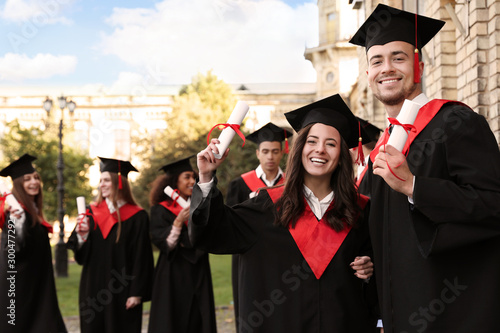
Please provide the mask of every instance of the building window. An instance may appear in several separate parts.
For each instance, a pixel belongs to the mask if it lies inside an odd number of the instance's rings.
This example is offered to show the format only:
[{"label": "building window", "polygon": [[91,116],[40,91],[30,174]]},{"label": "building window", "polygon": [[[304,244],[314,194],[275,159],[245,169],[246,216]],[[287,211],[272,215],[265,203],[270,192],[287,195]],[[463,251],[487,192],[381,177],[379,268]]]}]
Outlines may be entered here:
[{"label": "building window", "polygon": [[330,72],[327,72],[326,77],[326,82],[330,84],[333,83],[335,76],[333,72],[332,71],[328,71]]}]

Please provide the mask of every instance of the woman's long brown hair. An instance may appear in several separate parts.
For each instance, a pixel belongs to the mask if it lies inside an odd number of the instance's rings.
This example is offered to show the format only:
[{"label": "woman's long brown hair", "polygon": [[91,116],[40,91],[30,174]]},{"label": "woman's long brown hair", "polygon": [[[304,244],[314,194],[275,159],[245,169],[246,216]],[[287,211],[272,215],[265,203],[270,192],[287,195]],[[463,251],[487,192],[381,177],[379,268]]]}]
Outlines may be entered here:
[{"label": "woman's long brown hair", "polygon": [[[291,224],[294,228],[305,207],[305,201],[303,192],[304,178],[305,171],[302,162],[302,152],[307,140],[308,135],[311,128],[314,124],[310,124],[299,131],[297,139],[295,139],[290,153],[287,160],[286,178],[283,193],[276,204],[277,211],[276,215],[275,224],[287,227]],[[339,163],[332,175],[330,181],[330,186],[334,193],[334,204],[333,209],[328,210],[325,216],[327,222],[334,230],[339,231],[343,230],[346,224],[354,227],[358,215],[361,210],[357,202],[358,196],[355,186],[353,175],[352,159],[350,155],[348,147],[342,137],[341,142],[341,149]]]},{"label": "woman's long brown hair", "polygon": [[41,223],[44,218],[43,211],[43,200],[42,181],[40,176],[35,170],[35,177],[37,176],[40,180],[40,187],[39,194],[35,195],[34,200],[27,194],[24,188],[24,176],[17,177],[13,180],[13,184],[12,193],[17,200],[24,206],[23,208],[32,216],[33,220],[33,226],[37,223]]},{"label": "woman's long brown hair", "polygon": [[[109,172],[111,177],[113,192],[112,198],[110,198],[116,210],[118,221],[118,229],[117,234],[116,243],[118,243],[120,237],[121,229],[121,218],[118,206],[118,200],[123,200],[127,203],[134,205],[139,206],[135,200],[131,191],[127,176],[120,175],[122,178],[122,189],[117,188],[119,185],[118,174],[113,172]],[[96,203],[100,205],[104,199],[101,191],[99,187],[98,195]]]}]

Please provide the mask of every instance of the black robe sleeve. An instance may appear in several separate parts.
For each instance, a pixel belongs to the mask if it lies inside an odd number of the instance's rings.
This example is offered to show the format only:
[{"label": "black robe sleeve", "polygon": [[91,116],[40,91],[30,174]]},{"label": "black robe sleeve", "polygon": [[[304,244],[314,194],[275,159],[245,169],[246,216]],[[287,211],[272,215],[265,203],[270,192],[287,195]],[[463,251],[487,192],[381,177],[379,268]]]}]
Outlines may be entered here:
[{"label": "black robe sleeve", "polygon": [[[86,261],[88,255],[90,251],[90,245],[92,241],[92,237],[94,233],[92,232],[95,228],[95,222],[92,216],[87,216],[88,220],[89,229],[89,233],[87,239],[81,246],[78,242],[78,238],[76,230],[77,224],[75,227],[68,240],[66,244],[68,249],[73,251],[75,260],[79,265],[83,265]],[[89,206],[86,207],[91,213],[91,210]]]},{"label": "black robe sleeve", "polygon": [[241,176],[231,181],[229,185],[226,197],[226,204],[231,207],[244,201],[249,199],[249,194],[250,196],[251,191],[246,184]]},{"label": "black robe sleeve", "polygon": [[130,255],[133,256],[132,263],[132,275],[138,277],[132,280],[129,292],[129,297],[136,296],[140,296],[143,302],[151,300],[151,295],[153,275],[153,269],[154,265],[150,238],[149,233],[149,218],[147,212],[143,210],[133,216],[131,219],[137,217],[132,230],[132,240],[130,250]]},{"label": "black robe sleeve", "polygon": [[[251,227],[251,223],[244,223],[233,210],[231,207],[224,205],[222,194],[216,186],[218,180],[215,178],[214,183],[207,198],[203,199],[201,190],[198,185],[193,188],[193,193],[191,198],[190,215],[190,220],[188,225],[189,237],[193,246],[198,247],[208,252],[218,254],[233,254],[242,253],[254,244],[257,236]],[[221,238],[225,239],[222,243],[217,240]],[[232,221],[243,222],[243,223],[233,223]]]},{"label": "black robe sleeve", "polygon": [[151,221],[150,232],[151,230],[151,239],[153,244],[163,253],[167,254],[169,251],[168,246],[166,240],[172,229],[172,224],[175,219],[175,215],[159,204],[152,206],[150,211]]},{"label": "black robe sleeve", "polygon": [[410,207],[414,231],[419,241],[421,253],[426,256],[484,241],[500,235],[500,153],[495,139],[485,118],[462,106],[447,106],[438,113],[439,119],[427,131],[425,139],[413,144],[408,157],[409,162],[416,166],[414,191],[413,195],[415,206]]}]

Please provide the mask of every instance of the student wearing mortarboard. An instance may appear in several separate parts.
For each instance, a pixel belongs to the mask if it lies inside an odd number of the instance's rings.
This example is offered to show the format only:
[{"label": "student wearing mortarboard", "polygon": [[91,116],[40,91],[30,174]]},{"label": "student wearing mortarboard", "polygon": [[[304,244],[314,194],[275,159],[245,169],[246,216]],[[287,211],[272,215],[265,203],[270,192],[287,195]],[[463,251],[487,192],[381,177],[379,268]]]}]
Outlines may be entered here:
[{"label": "student wearing mortarboard", "polygon": [[[293,134],[287,130],[282,128],[270,122],[247,136],[247,139],[257,144],[256,155],[260,164],[256,169],[245,173],[232,180],[229,184],[226,199],[226,205],[233,206],[255,196],[259,189],[273,186],[284,183],[285,175],[280,167],[280,163],[284,153],[287,153],[288,147],[288,140]],[[232,260],[232,278],[233,300],[235,315],[236,319],[238,316],[238,255],[233,255]],[[285,148],[283,148],[282,141],[285,141]]]},{"label": "student wearing mortarboard", "polygon": [[13,195],[22,207],[21,211],[9,206],[4,213],[2,205],[0,228],[2,228],[0,246],[0,332],[4,333],[13,332],[32,333],[67,332],[58,304],[54,279],[51,250],[48,233],[52,233],[52,226],[44,220],[42,184],[40,176],[31,163],[37,157],[25,154],[0,171],[0,177],[11,177],[13,183],[12,194],[2,193],[4,201],[6,195]]},{"label": "student wearing mortarboard", "polygon": [[291,137],[292,133],[271,123],[268,123],[245,138],[257,144],[256,155],[260,163],[257,168],[242,175],[231,181],[229,185],[226,203],[231,206],[238,204],[254,196],[260,188],[273,186],[284,182],[284,174],[280,167],[280,163],[284,152],[282,142]]},{"label": "student wearing mortarboard", "polygon": [[83,266],[80,283],[79,298],[81,332],[141,332],[143,303],[150,300],[153,268],[152,250],[149,234],[149,223],[148,214],[135,203],[127,176],[129,172],[137,170],[130,162],[100,157],[101,163],[101,174],[97,199],[95,203],[91,203],[87,211],[87,216],[79,216],[76,227],[68,241],[68,247],[74,251],[76,261]]},{"label": "student wearing mortarboard", "polygon": [[[429,100],[422,91],[420,80],[424,65],[413,52],[421,53],[421,48],[437,34],[445,22],[403,11],[379,4],[352,39],[352,43],[365,47],[368,64],[368,82],[374,94],[385,106],[388,116],[396,119],[406,98],[422,105],[402,153],[386,144],[390,133],[386,130],[371,155],[368,169],[363,180],[368,182],[368,193],[371,197],[370,227],[375,257],[374,261],[385,332],[498,332],[500,324],[500,223],[500,152],[494,136],[486,120],[461,102],[443,100]],[[477,307],[477,300],[481,300],[481,306]]]},{"label": "student wearing mortarboard", "polygon": [[149,332],[216,333],[215,309],[210,266],[207,252],[192,248],[189,240],[187,226],[189,215],[189,207],[183,208],[177,202],[163,192],[168,185],[183,199],[189,204],[196,175],[189,161],[192,156],[165,165],[159,169],[165,171],[155,179],[150,193],[151,215],[150,213],[152,242],[159,248],[160,254],[155,270],[149,326]]},{"label": "student wearing mortarboard", "polygon": [[348,149],[358,145],[359,139],[367,140],[366,135],[347,106],[338,94],[285,114],[286,118],[298,134],[287,160],[287,178],[284,185],[261,190],[257,196],[233,207],[225,205],[212,174],[228,155],[228,149],[221,160],[215,159],[213,152],[220,153],[216,147],[217,139],[213,139],[210,145],[198,155],[199,182],[193,189],[189,226],[190,237],[194,245],[213,253],[240,253],[239,307],[238,332],[304,333],[335,332],[376,332],[376,321],[364,296],[371,284],[363,280],[372,274],[371,249],[366,218],[369,206],[368,199],[357,194],[352,174],[352,160]]}]

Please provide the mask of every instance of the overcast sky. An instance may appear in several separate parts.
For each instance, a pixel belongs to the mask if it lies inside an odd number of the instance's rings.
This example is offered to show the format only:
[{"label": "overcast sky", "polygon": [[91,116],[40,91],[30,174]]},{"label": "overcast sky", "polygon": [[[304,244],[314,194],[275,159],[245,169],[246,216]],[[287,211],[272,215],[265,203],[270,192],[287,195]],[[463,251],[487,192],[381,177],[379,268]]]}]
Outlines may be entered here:
[{"label": "overcast sky", "polygon": [[310,62],[304,59],[304,48],[318,45],[318,35],[317,0],[140,0],[101,1],[93,0],[0,0],[0,85],[70,85],[74,86],[100,84],[110,86],[117,83],[133,85],[147,80],[149,84],[176,84],[189,83],[192,76],[199,72],[204,73],[211,69],[219,77],[229,83],[298,82],[314,82],[316,74]]}]

